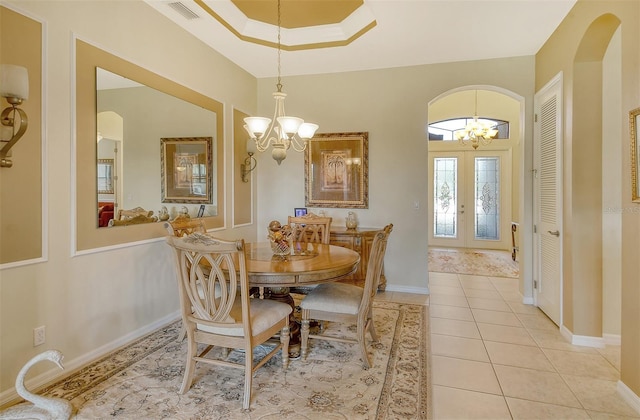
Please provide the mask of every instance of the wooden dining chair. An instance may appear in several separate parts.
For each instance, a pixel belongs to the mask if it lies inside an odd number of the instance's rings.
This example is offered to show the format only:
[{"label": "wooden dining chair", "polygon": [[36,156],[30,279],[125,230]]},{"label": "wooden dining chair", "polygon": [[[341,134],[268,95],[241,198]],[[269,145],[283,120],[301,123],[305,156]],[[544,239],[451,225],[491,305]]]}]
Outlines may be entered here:
[{"label": "wooden dining chair", "polygon": [[[199,233],[194,233],[185,237],[167,236],[166,240],[175,252],[175,261],[179,282],[180,304],[183,324],[187,332],[188,345],[186,365],[182,384],[179,393],[184,394],[192,386],[196,362],[221,366],[245,369],[243,408],[248,409],[250,404],[252,379],[254,372],[281,350],[283,370],[287,368],[289,359],[289,316],[293,308],[288,304],[271,300],[250,298],[244,240],[227,241]],[[223,357],[207,356],[215,346],[225,349],[230,348],[244,350],[244,363],[233,362]],[[257,363],[253,362],[253,348],[264,343],[276,334],[280,334],[280,342],[275,344],[272,350]],[[203,344],[204,348],[198,353],[198,344]]]},{"label": "wooden dining chair", "polygon": [[203,233],[207,232],[205,224],[203,218],[197,218],[183,217],[179,216],[172,221],[165,222],[165,227],[168,231],[171,234],[179,237],[186,236],[195,232]]},{"label": "wooden dining chair", "polygon": [[299,242],[304,244],[315,243],[329,244],[330,240],[330,226],[332,221],[332,217],[324,217],[316,215],[313,213],[308,213],[307,215],[301,216],[288,216],[288,223],[292,229],[293,242]]},{"label": "wooden dining chair", "polygon": [[[313,213],[309,213],[303,216],[288,216],[288,223],[292,230],[292,240],[294,244],[294,248],[297,247],[307,250],[308,244],[318,243],[325,244],[330,244],[330,226],[332,222],[332,217],[327,217],[319,216]],[[291,293],[306,294],[311,290],[317,286],[309,285],[307,286],[300,286],[291,288]]]},{"label": "wooden dining chair", "polygon": [[[206,227],[203,220],[200,218],[193,219],[189,217],[179,216],[172,221],[165,222],[164,225],[170,235],[180,237],[187,236],[195,232],[206,234]],[[183,341],[186,336],[186,331],[183,325],[178,336],[178,341]]]},{"label": "wooden dining chair", "polygon": [[[391,223],[375,235],[371,248],[365,281],[364,288],[358,286],[336,282],[321,284],[309,292],[300,305],[302,312],[301,345],[301,357],[306,360],[308,349],[308,342],[309,338],[352,343],[357,343],[361,351],[364,369],[371,367],[371,362],[368,354],[365,339],[368,330],[374,342],[378,341],[373,321],[372,303],[376,292],[382,269],[388,238],[393,228]],[[330,335],[331,327],[326,325],[322,330],[322,334],[310,334],[310,319],[344,323],[356,324],[356,338],[339,337]]]}]

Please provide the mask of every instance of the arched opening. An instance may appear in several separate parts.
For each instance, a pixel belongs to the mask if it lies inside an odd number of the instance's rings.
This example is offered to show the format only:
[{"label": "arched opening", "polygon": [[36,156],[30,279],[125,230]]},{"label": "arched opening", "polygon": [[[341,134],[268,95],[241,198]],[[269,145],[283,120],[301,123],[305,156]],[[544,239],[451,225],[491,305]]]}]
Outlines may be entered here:
[{"label": "arched opening", "polygon": [[571,165],[569,171],[564,170],[569,177],[566,184],[570,195],[565,198],[565,222],[563,306],[564,324],[575,336],[602,337],[608,332],[604,329],[605,319],[610,336],[620,332],[621,235],[621,214],[614,212],[606,213],[605,208],[622,209],[621,174],[622,135],[619,123],[623,117],[620,107],[621,53],[620,20],[613,15],[607,14],[601,16],[591,24],[582,39],[573,63],[572,113],[570,132],[567,140],[565,164]]},{"label": "arched opening", "polygon": [[[502,250],[511,253],[513,249],[513,238],[515,238],[521,291],[527,303],[531,302],[531,285],[524,285],[522,279],[532,277],[524,275],[525,271],[530,269],[531,248],[524,245],[528,240],[519,230],[516,235],[512,235],[512,225],[525,225],[524,194],[524,97],[496,86],[475,85],[457,88],[443,93],[431,101],[428,106],[428,123],[469,117],[476,114],[482,118],[500,121],[504,124],[508,124],[507,136],[502,135],[487,145],[481,145],[475,150],[470,146],[463,146],[457,141],[429,141],[430,178],[429,183],[429,246],[434,246],[467,247]],[[501,215],[508,218],[500,220],[499,239],[486,241],[483,247],[477,240],[479,215],[477,210],[485,204],[478,194],[467,199],[463,209],[458,202],[452,210],[460,229],[464,229],[463,222],[467,227],[467,231],[457,237],[474,238],[470,240],[435,240],[437,225],[434,207],[438,200],[434,160],[444,153],[446,160],[449,152],[466,158],[459,157],[459,161],[470,162],[469,155],[474,161],[483,156],[492,157],[501,155],[502,169],[508,170],[508,178],[506,188],[500,210]],[[477,173],[472,173],[470,177],[465,175],[465,179],[477,179]]]}]

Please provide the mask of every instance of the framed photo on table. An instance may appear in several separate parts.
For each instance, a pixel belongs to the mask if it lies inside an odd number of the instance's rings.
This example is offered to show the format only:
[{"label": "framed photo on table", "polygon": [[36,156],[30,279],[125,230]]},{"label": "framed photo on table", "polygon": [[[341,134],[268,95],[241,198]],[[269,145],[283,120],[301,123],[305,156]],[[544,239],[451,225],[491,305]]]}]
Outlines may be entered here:
[{"label": "framed photo on table", "polygon": [[307,213],[307,208],[294,208],[294,216],[297,217],[305,216]]},{"label": "framed photo on table", "polygon": [[305,205],[309,207],[350,208],[368,208],[368,132],[353,132],[349,133],[326,133],[316,134],[308,143],[305,158]]},{"label": "framed photo on table", "polygon": [[212,204],[212,137],[192,137],[190,138],[161,138],[161,190],[163,203],[201,203]]}]

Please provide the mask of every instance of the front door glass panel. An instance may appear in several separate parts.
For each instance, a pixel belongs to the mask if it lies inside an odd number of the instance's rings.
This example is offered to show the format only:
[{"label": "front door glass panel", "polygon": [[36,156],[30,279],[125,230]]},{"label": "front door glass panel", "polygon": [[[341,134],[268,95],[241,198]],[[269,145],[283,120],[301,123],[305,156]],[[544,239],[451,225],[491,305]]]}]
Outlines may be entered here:
[{"label": "front door glass panel", "polygon": [[475,178],[475,240],[500,240],[500,161],[498,157],[475,157],[475,166],[474,170]]},{"label": "front door glass panel", "polygon": [[457,158],[434,158],[434,165],[434,236],[444,238],[456,238],[457,236],[457,176],[457,168],[458,162]]}]

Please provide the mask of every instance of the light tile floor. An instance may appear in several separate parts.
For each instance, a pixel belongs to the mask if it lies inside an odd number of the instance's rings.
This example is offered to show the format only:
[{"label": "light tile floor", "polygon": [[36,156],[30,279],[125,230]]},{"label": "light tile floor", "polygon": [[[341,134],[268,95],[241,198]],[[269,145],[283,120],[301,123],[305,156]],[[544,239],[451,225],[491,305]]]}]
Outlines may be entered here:
[{"label": "light tile floor", "polygon": [[619,347],[611,346],[604,349],[598,349],[571,345],[560,334],[557,326],[535,307],[523,304],[516,279],[430,272],[430,296],[380,291],[375,299],[429,305],[430,316],[433,419],[587,419],[640,418],[639,414],[618,395],[616,389],[619,378]]}]

